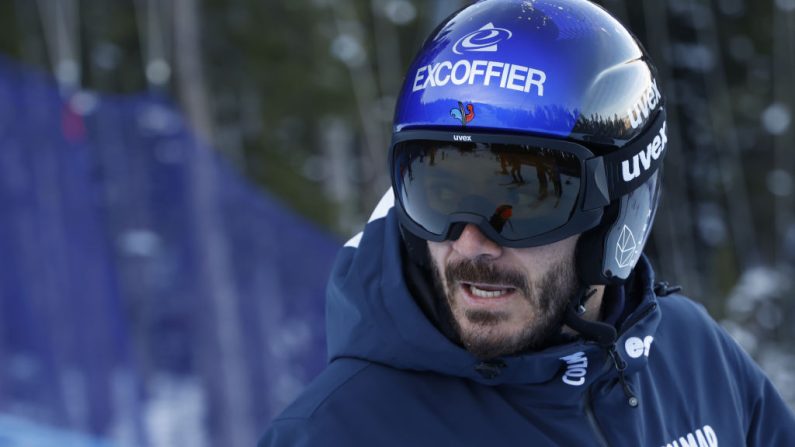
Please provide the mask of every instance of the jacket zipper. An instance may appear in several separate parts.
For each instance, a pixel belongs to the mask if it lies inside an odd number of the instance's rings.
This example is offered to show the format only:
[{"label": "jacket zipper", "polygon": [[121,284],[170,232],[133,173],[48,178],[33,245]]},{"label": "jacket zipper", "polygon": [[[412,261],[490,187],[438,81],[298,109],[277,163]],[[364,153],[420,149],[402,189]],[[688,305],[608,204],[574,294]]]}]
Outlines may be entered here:
[{"label": "jacket zipper", "polygon": [[644,318],[657,308],[657,303],[652,303],[632,318],[625,321],[621,325],[621,329],[619,333],[623,333],[625,328],[628,328]]},{"label": "jacket zipper", "polygon": [[[592,398],[589,389],[584,394],[584,408],[586,416],[599,445],[605,447],[609,447],[609,443],[595,416]],[[638,403],[637,399],[626,384],[623,375],[623,370],[625,365],[616,351],[615,344],[608,347],[609,360],[612,360],[613,365],[618,370],[620,382],[623,388],[624,393],[628,398],[628,402],[631,407],[637,407]],[[622,327],[630,327],[647,316],[658,306],[654,302],[630,320],[624,322]]]},{"label": "jacket zipper", "polygon": [[635,396],[626,380],[624,373],[627,366],[627,364],[617,352],[615,343],[608,348],[608,354],[612,361],[615,368],[618,373],[619,384],[620,384],[627,400],[627,404],[631,407],[636,408],[639,404],[638,398]]},{"label": "jacket zipper", "polygon": [[592,399],[590,395],[590,390],[586,390],[585,395],[584,401],[585,413],[595,435],[595,438],[600,446],[605,447],[609,447],[606,437],[603,432],[596,419],[592,406]]}]

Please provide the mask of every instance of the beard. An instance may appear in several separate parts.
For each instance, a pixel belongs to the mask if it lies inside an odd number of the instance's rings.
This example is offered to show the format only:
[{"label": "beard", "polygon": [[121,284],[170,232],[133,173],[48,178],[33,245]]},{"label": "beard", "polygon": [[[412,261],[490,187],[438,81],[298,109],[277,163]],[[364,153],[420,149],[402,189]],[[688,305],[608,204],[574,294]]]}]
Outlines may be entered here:
[{"label": "beard", "polygon": [[[560,334],[569,300],[577,291],[577,279],[574,269],[574,257],[556,262],[541,280],[531,283],[521,271],[497,266],[483,259],[455,261],[447,264],[443,275],[435,262],[431,262],[434,281],[437,292],[437,299],[444,301],[440,307],[445,309],[446,316],[465,348],[477,358],[484,360],[531,351],[538,351],[552,344],[553,340]],[[457,313],[459,297],[454,294],[461,282],[496,284],[513,287],[519,295],[516,299],[525,299],[534,311],[518,332],[506,333],[499,328],[512,316],[505,312],[468,309]]]}]

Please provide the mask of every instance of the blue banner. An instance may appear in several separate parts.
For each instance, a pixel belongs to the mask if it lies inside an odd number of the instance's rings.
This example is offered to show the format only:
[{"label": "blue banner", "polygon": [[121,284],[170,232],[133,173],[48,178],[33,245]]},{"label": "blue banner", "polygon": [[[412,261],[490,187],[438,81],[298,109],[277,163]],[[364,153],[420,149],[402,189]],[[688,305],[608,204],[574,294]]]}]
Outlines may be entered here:
[{"label": "blue banner", "polygon": [[325,364],[323,305],[326,279],[339,242],[295,214],[269,194],[251,184],[194,135],[171,102],[155,95],[110,96],[84,92],[63,92],[48,76],[0,57],[0,412],[46,425],[95,435],[122,445],[237,445],[253,442],[274,415],[284,407]]}]

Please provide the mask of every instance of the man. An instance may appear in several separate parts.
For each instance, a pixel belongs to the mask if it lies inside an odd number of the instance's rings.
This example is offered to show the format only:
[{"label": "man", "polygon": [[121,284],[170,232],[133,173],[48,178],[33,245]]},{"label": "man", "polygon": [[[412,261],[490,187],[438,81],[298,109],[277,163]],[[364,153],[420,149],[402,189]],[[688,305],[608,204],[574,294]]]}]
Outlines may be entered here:
[{"label": "man", "polygon": [[795,418],[760,370],[699,306],[664,284],[655,284],[650,264],[641,254],[659,202],[660,168],[668,146],[664,101],[647,56],[627,30],[602,9],[583,0],[485,0],[457,12],[435,31],[410,67],[397,107],[390,161],[393,189],[383,198],[363,232],[348,243],[339,256],[330,281],[327,310],[330,365],[270,427],[260,446],[475,446],[498,445],[569,446],[795,446]]}]

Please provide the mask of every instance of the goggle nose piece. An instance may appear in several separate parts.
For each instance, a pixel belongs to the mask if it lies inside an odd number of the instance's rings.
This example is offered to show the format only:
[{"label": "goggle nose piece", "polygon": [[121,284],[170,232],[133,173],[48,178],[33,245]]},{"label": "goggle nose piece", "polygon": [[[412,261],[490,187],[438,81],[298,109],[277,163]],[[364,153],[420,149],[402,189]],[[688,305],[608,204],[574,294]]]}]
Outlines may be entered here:
[{"label": "goggle nose piece", "polygon": [[452,223],[447,234],[446,240],[455,241],[460,238],[467,225],[474,225],[481,234],[488,239],[496,244],[501,245],[500,242],[496,241],[491,237],[489,236],[490,232],[484,229],[483,225],[490,227],[489,229],[493,229],[491,222],[487,222],[482,219],[478,222],[471,222],[461,221]]}]

